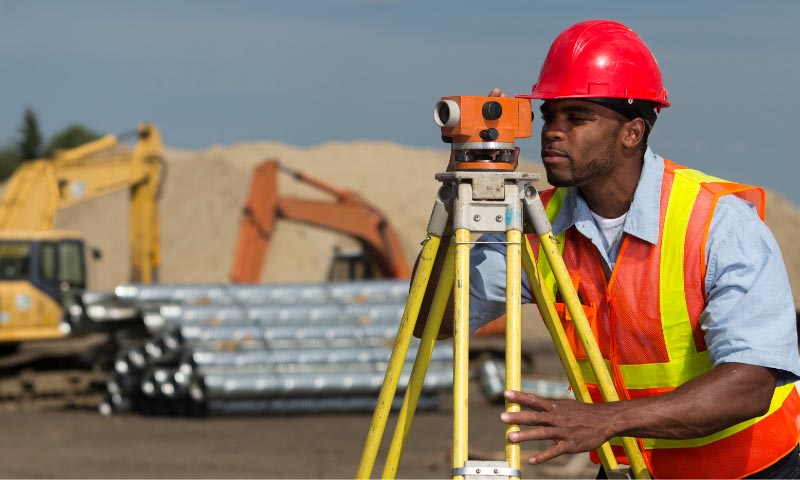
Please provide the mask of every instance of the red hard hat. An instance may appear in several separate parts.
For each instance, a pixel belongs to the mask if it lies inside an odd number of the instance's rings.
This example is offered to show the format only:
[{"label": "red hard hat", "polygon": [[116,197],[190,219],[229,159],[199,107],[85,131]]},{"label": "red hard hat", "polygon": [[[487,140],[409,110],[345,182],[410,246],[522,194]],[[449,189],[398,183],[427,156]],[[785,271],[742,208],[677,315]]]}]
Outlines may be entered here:
[{"label": "red hard hat", "polygon": [[564,31],[555,39],[541,68],[539,78],[530,95],[518,95],[522,98],[543,99],[584,98],[617,98],[645,100],[654,102],[657,109],[669,107],[667,90],[663,86],[662,77],[655,57],[641,38],[630,28],[620,23],[607,20],[590,20],[573,25]]}]

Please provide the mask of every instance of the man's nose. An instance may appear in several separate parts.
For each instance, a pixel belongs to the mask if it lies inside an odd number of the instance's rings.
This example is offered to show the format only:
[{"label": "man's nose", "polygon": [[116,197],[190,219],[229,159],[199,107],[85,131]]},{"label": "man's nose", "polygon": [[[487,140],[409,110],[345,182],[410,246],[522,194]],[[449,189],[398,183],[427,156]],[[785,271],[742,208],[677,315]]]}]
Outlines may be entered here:
[{"label": "man's nose", "polygon": [[556,141],[563,140],[565,136],[565,132],[563,128],[559,126],[557,122],[549,122],[543,126],[542,131],[542,139],[549,143]]}]

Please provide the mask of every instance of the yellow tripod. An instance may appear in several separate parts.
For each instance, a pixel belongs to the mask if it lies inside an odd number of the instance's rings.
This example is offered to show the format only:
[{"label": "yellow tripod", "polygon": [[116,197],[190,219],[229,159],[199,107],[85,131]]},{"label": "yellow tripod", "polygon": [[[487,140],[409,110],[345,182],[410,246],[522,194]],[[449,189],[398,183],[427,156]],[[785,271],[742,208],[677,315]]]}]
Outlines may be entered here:
[{"label": "yellow tripod", "polygon": [[[428,228],[428,233],[411,286],[409,296],[374,414],[357,474],[358,479],[370,478],[415,325],[444,231],[451,220],[455,240],[449,245],[432,304],[381,478],[395,478],[403,447],[409,431],[442,317],[452,289],[454,301],[453,478],[478,478],[484,475],[509,478],[520,478],[520,445],[507,441],[508,432],[520,430],[518,425],[506,426],[506,461],[501,466],[494,462],[468,461],[468,388],[469,294],[469,252],[472,232],[506,232],[507,261],[506,389],[519,390],[521,383],[521,267],[525,270],[538,305],[577,399],[583,402],[591,402],[585,382],[555,309],[553,297],[543,286],[542,277],[523,229],[523,223],[537,235],[540,241],[540,251],[546,256],[606,401],[615,401],[619,399],[565,266],[543,205],[533,183],[539,175],[517,172],[468,171],[436,174],[436,178],[443,183],[436,199]],[[609,478],[622,477],[650,478],[635,438],[623,438],[622,443],[631,466],[618,465],[608,442],[597,450]],[[506,401],[506,411],[520,411],[520,405]]]}]

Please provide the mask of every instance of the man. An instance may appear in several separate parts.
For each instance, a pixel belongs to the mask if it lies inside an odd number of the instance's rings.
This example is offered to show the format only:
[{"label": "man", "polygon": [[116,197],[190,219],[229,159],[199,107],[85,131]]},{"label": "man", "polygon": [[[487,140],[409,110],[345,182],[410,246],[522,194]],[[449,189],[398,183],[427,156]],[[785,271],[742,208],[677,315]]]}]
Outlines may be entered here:
[{"label": "man", "polygon": [[[541,463],[563,454],[592,451],[614,436],[640,437],[646,463],[653,477],[797,477],[800,400],[792,382],[800,378],[794,305],[779,248],[763,221],[763,190],[730,183],[675,164],[653,153],[646,144],[658,112],[669,104],[656,60],[644,42],[630,28],[615,22],[598,20],[579,23],[565,30],[554,41],[529,98],[542,100],[541,154],[549,183],[557,187],[541,194],[556,233],[562,241],[564,258],[622,401],[585,404],[570,400],[547,400],[526,392],[505,391],[505,397],[522,405],[522,412],[501,414],[502,422],[523,425],[522,431],[509,434],[510,441],[551,440],[554,445],[529,457],[529,463]],[[504,245],[477,245],[471,252],[470,325],[473,330],[504,313],[505,297]],[[580,362],[586,357],[577,340],[570,344]],[[596,385],[588,385],[595,402],[602,402]],[[443,323],[444,334],[452,331],[452,313]],[[568,334],[574,331],[566,314],[561,320]],[[525,280],[522,301],[533,301]],[[628,463],[621,448],[613,447],[619,461]],[[531,241],[538,258],[538,240],[532,235]]]}]

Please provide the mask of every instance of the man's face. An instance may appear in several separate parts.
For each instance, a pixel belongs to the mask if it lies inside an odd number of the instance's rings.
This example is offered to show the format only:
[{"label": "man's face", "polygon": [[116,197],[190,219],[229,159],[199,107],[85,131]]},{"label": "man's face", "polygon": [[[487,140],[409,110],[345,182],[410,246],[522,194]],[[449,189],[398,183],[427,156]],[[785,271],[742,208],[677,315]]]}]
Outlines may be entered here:
[{"label": "man's face", "polygon": [[614,171],[618,150],[618,138],[622,124],[620,115],[605,107],[590,102],[579,100],[566,99],[562,100],[546,100],[540,108],[544,123],[541,134],[541,155],[549,183],[557,187],[584,186],[601,179]]}]

